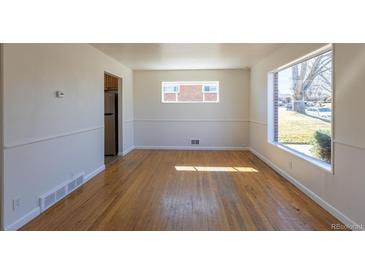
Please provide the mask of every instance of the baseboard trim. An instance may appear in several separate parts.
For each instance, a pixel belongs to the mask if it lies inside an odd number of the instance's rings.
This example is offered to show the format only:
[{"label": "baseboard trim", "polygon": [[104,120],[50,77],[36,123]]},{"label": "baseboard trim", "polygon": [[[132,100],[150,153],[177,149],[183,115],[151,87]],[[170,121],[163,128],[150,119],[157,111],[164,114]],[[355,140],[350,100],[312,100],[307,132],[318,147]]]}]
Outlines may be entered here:
[{"label": "baseboard trim", "polygon": [[167,123],[174,122],[195,122],[199,123],[212,122],[229,123],[227,122],[242,123],[246,123],[251,122],[247,119],[135,119],[134,122],[169,122]]},{"label": "baseboard trim", "polygon": [[280,168],[270,160],[252,148],[249,148],[250,151],[274,170],[286,179],[300,190],[320,206],[343,223],[349,228],[353,230],[361,230],[362,226],[359,225],[333,206],[327,202],[296,179]]},{"label": "baseboard trim", "polygon": [[13,223],[5,227],[5,230],[8,231],[15,231],[17,230],[33,219],[39,215],[40,215],[41,211],[40,207],[36,207],[38,208],[35,208],[23,216]]},{"label": "baseboard trim", "polygon": [[249,150],[249,148],[244,146],[245,147],[210,147],[190,146],[135,146],[135,149],[142,149],[161,150]]},{"label": "baseboard trim", "polygon": [[127,154],[135,149],[135,146],[132,146],[123,151],[118,153],[119,156],[123,156],[127,155]]},{"label": "baseboard trim", "polygon": [[[39,215],[40,215],[41,211],[41,207],[37,207],[26,214],[13,223],[5,227],[6,232],[7,231],[13,231],[17,230]],[[85,180],[82,185],[86,184],[87,182],[100,173],[105,170],[105,166],[103,163],[103,165],[93,171],[87,175],[85,176]],[[64,199],[64,198],[60,200],[60,201]]]},{"label": "baseboard trim", "polygon": [[88,181],[100,173],[105,170],[105,166],[104,164],[102,165],[98,168],[87,175],[85,177],[85,182],[83,184],[87,183]]}]

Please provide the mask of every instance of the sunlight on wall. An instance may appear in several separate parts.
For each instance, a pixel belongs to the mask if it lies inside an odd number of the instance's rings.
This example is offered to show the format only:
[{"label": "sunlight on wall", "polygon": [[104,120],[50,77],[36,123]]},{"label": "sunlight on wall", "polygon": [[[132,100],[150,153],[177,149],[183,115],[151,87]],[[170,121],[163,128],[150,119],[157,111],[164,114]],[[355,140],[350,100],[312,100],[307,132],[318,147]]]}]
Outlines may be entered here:
[{"label": "sunlight on wall", "polygon": [[253,172],[257,173],[259,171],[255,169],[250,167],[215,167],[209,166],[205,167],[201,166],[175,166],[175,169],[178,171],[198,171],[217,172]]}]

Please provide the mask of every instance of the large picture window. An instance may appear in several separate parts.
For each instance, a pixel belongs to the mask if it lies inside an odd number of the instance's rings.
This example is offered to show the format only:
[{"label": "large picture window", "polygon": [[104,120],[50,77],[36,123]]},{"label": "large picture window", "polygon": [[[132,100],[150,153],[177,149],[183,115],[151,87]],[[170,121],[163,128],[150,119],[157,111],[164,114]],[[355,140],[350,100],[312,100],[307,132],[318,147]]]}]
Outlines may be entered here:
[{"label": "large picture window", "polygon": [[165,103],[219,103],[219,81],[210,81],[208,82],[162,82],[162,102]]},{"label": "large picture window", "polygon": [[327,163],[331,163],[332,145],[332,101],[333,97],[332,84],[332,52],[330,47],[309,57],[304,58],[293,64],[278,70],[273,73],[273,97],[274,101],[273,134],[273,141],[285,146],[290,149],[300,153],[322,161]]}]

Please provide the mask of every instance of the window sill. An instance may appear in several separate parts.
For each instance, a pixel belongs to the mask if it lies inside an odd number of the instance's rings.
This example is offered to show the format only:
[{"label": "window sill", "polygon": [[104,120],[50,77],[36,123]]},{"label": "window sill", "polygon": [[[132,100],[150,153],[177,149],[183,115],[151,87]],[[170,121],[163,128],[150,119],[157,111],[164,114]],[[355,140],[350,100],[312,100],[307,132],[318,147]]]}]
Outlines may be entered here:
[{"label": "window sill", "polygon": [[308,162],[317,167],[318,167],[327,172],[333,174],[333,168],[332,164],[327,163],[323,161],[316,159],[305,154],[297,151],[282,144],[275,142],[270,142],[268,143],[272,145],[275,147],[285,151],[299,158]]}]

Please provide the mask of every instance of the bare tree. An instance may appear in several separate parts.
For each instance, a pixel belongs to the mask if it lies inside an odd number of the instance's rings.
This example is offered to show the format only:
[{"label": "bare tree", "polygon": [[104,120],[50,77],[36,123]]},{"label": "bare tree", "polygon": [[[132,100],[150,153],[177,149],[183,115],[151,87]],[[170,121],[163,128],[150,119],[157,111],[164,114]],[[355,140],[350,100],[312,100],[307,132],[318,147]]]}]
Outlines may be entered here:
[{"label": "bare tree", "polygon": [[305,113],[305,105],[306,95],[309,91],[315,87],[317,90],[319,89],[331,92],[331,74],[332,68],[331,57],[331,53],[327,52],[314,58],[293,66],[292,68],[293,92],[293,109],[298,112]]}]

